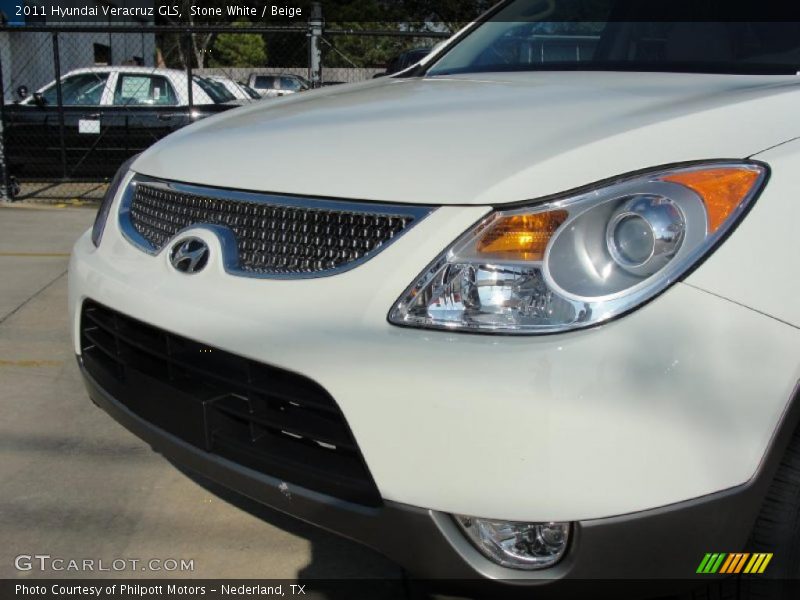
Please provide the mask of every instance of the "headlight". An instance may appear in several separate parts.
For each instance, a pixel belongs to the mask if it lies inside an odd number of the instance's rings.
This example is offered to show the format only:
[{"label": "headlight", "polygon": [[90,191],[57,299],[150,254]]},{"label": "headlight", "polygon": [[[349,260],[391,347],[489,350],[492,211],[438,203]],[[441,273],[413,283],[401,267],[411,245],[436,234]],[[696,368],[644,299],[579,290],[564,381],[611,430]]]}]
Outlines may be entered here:
[{"label": "headlight", "polygon": [[115,197],[133,162],[138,158],[138,154],[126,161],[122,164],[110,182],[106,192],[99,208],[93,226],[91,239],[96,248],[100,243],[111,206]]},{"label": "headlight", "polygon": [[653,171],[568,196],[515,209],[495,211],[448,248],[403,294],[389,314],[390,322],[400,325],[470,331],[528,334],[565,331],[593,325],[633,310],[670,286],[707,255],[739,219],[762,188],[768,171],[763,164],[750,162],[717,162]]}]

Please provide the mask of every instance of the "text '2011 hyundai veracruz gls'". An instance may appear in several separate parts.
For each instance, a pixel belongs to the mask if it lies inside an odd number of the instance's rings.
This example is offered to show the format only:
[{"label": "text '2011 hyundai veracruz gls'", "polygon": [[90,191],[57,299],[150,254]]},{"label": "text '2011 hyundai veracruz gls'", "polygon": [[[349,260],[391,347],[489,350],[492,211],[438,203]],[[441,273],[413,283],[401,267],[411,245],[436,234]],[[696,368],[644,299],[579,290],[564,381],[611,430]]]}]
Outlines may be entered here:
[{"label": "text '2011 hyundai veracruz gls'", "polygon": [[172,461],[284,512],[370,545],[421,577],[494,580],[556,588],[563,579],[703,577],[712,571],[797,577],[800,543],[791,526],[800,516],[800,500],[785,483],[799,468],[797,389],[800,372],[800,256],[793,243],[800,217],[799,26],[794,23],[636,20],[637,6],[660,4],[609,0],[606,21],[560,21],[557,2],[504,2],[411,69],[362,84],[325,88],[231,111],[181,129],[120,168],[92,228],[74,245],[69,278],[74,348],[92,400]]}]

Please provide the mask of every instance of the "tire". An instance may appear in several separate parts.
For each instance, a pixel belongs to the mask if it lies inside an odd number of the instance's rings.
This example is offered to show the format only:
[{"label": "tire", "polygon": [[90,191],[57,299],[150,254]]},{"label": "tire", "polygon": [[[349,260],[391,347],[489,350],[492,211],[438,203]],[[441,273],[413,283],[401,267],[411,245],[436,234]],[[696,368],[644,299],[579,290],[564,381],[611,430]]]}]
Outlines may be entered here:
[{"label": "tire", "polygon": [[786,449],[763,502],[745,551],[752,553],[774,553],[765,574],[734,576],[697,589],[683,599],[688,600],[797,600],[800,596],[800,425],[795,431]]},{"label": "tire", "polygon": [[752,552],[770,552],[774,555],[765,574],[766,579],[748,578],[742,588],[746,595],[742,595],[742,600],[781,599],[795,599],[800,597],[800,427],[797,428],[790,441],[768,491],[757,518],[747,549]]},{"label": "tire", "polygon": [[18,181],[15,176],[9,176],[7,190],[10,201],[17,197],[20,193],[21,189],[20,185]]}]

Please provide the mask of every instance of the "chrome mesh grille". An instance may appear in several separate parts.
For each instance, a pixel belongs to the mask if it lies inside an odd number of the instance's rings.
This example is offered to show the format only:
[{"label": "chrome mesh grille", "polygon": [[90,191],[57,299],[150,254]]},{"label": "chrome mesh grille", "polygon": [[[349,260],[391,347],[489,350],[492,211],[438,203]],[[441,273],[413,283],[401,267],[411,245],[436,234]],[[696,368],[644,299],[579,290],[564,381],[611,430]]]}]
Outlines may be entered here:
[{"label": "chrome mesh grille", "polygon": [[[157,252],[182,229],[198,224],[223,226],[233,232],[238,252],[238,269],[245,272],[267,274],[315,273],[338,269],[368,257],[411,225],[416,218],[411,212],[372,212],[286,205],[276,202],[262,201],[223,198],[139,182],[133,188],[129,209],[131,227]],[[335,207],[337,201],[328,201],[329,206]],[[379,205],[381,211],[388,205]]]}]

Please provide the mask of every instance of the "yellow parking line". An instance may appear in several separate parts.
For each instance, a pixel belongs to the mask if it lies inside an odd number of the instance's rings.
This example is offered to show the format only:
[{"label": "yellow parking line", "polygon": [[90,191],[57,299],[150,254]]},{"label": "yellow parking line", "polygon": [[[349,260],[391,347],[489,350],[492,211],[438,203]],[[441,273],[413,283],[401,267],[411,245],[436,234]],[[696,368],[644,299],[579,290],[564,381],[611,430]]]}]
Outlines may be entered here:
[{"label": "yellow parking line", "polygon": [[56,366],[62,365],[65,362],[61,360],[34,360],[30,359],[26,360],[6,360],[0,359],[0,367],[33,367]]},{"label": "yellow parking line", "polygon": [[36,253],[14,252],[0,252],[0,257],[12,257],[35,258],[40,258],[63,257],[68,257],[71,255],[68,253]]}]

